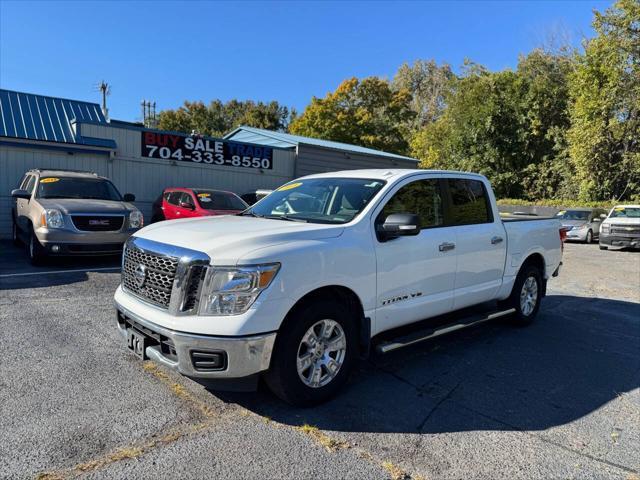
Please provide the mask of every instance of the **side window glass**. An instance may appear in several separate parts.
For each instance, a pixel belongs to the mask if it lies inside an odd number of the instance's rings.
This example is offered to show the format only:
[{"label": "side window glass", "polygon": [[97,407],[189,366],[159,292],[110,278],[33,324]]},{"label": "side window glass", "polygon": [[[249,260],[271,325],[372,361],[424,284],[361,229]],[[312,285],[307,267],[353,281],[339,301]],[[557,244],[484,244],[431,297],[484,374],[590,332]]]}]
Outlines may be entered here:
[{"label": "side window glass", "polygon": [[488,223],[492,222],[492,216],[490,211],[488,198],[482,181],[462,179],[449,179],[448,182],[452,203],[451,213],[452,217],[452,224],[457,225]]},{"label": "side window glass", "polygon": [[179,204],[179,200],[181,193],[182,192],[170,192],[169,195],[168,199],[168,203],[172,204],[177,206]]},{"label": "side window glass", "polygon": [[32,175],[31,175],[24,189],[30,193],[33,193],[35,182],[36,177]]},{"label": "side window glass", "polygon": [[21,180],[18,187],[20,189],[25,189],[27,183],[30,177],[30,175],[25,175]]},{"label": "side window glass", "polygon": [[443,206],[438,180],[418,180],[404,186],[394,194],[394,195],[386,204],[378,217],[378,222],[383,222],[388,215],[398,213],[410,213],[419,215],[421,222],[421,228],[430,228],[444,225]]},{"label": "side window glass", "polygon": [[187,204],[193,205],[194,203],[193,197],[188,193],[186,192],[182,192],[182,194],[179,201]]}]

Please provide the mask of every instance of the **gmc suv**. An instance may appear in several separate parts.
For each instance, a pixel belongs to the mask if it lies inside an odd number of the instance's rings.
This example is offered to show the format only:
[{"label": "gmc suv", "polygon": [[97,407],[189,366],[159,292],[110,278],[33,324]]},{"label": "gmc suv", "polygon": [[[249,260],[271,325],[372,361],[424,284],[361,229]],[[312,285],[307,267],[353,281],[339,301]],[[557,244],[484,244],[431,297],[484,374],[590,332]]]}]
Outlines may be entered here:
[{"label": "gmc suv", "polygon": [[25,174],[18,189],[13,190],[11,194],[15,200],[12,210],[12,228],[14,244],[18,244],[22,241],[26,244],[30,261],[36,265],[49,255],[94,255],[119,253],[128,237],[143,226],[143,215],[132,203],[136,197],[131,194],[121,195],[111,181],[94,173],[76,171],[33,169]]}]

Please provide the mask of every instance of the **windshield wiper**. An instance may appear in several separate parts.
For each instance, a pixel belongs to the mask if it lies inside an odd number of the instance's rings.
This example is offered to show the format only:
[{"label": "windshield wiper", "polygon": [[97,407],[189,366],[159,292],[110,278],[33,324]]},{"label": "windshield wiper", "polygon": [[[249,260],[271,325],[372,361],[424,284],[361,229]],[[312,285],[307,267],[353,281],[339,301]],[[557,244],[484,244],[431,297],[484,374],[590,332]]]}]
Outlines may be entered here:
[{"label": "windshield wiper", "polygon": [[304,223],[308,223],[308,220],[297,217],[292,217],[288,216],[285,214],[281,215],[274,215],[264,216],[263,218],[280,220],[298,222]]},{"label": "windshield wiper", "polygon": [[235,215],[240,216],[249,216],[257,218],[264,218],[264,216],[255,213],[251,210],[247,210],[237,214]]}]

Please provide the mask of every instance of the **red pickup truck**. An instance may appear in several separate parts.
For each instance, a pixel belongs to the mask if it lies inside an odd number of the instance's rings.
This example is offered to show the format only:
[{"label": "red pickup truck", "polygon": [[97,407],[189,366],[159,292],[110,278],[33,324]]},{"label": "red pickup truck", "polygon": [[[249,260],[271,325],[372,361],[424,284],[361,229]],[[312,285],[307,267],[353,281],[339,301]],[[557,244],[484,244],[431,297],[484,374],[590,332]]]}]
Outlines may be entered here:
[{"label": "red pickup truck", "polygon": [[247,204],[239,197],[232,192],[197,188],[166,188],[153,205],[152,222],[183,218],[236,214],[248,208]]}]

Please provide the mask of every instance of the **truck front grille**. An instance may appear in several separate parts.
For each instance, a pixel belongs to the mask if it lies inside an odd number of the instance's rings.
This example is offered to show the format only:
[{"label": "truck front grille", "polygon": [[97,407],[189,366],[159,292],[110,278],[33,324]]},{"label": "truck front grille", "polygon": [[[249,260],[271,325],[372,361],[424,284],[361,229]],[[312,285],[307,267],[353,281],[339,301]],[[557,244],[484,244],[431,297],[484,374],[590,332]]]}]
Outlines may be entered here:
[{"label": "truck front grille", "polygon": [[123,259],[122,280],[124,288],[154,304],[165,308],[169,308],[173,286],[179,262],[178,258],[155,254],[137,249],[135,246],[128,246],[125,250]]},{"label": "truck front grille", "polygon": [[611,233],[615,235],[635,237],[640,236],[640,225],[636,226],[637,225],[613,224],[611,224]]},{"label": "truck front grille", "polygon": [[85,215],[71,215],[72,222],[77,229],[83,231],[117,231],[121,230],[124,222],[124,216],[122,215],[117,216]]}]

